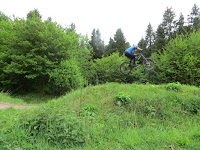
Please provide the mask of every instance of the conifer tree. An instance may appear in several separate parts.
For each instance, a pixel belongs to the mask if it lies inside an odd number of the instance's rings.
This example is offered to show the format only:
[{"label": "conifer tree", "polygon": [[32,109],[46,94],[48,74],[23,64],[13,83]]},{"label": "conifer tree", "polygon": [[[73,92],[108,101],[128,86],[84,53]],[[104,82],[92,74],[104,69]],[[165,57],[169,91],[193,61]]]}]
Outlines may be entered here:
[{"label": "conifer tree", "polygon": [[171,36],[174,28],[174,23],[173,25],[174,21],[175,13],[173,12],[172,7],[170,8],[167,7],[166,11],[164,12],[162,25],[164,29],[165,38],[169,40],[170,36],[170,34]]},{"label": "conifer tree", "polygon": [[104,52],[104,43],[101,39],[101,35],[99,29],[95,30],[97,29],[93,29],[91,37],[91,40],[89,42],[93,49],[93,59],[101,58]]},{"label": "conifer tree", "polygon": [[193,29],[198,30],[200,27],[200,9],[195,3],[194,6],[193,5],[192,10],[189,16],[188,17],[188,21],[190,24],[190,28],[192,32]]},{"label": "conifer tree", "polygon": [[128,41],[127,43],[124,35],[121,29],[119,28],[116,32],[116,34],[114,36],[115,46],[115,48],[119,53],[121,56],[128,47],[129,45]]},{"label": "conifer tree", "polygon": [[146,51],[145,52],[147,57],[148,57],[152,54],[155,40],[155,33],[154,33],[152,25],[149,23],[148,27],[147,27],[145,40],[146,44]]}]

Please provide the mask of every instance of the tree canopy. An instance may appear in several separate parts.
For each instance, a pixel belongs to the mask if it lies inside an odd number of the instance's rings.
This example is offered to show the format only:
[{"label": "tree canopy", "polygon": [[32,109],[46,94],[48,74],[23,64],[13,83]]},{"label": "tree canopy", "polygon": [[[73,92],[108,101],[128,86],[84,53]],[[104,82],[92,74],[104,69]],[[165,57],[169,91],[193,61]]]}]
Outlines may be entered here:
[{"label": "tree canopy", "polygon": [[7,91],[24,93],[31,92],[36,92],[57,95],[61,95],[71,90],[92,84],[96,84],[109,82],[142,83],[152,83],[156,84],[172,82],[179,82],[185,84],[200,86],[199,58],[200,52],[200,10],[195,3],[187,19],[181,13],[179,17],[176,21],[175,14],[172,8],[167,8],[163,15],[163,19],[155,31],[150,23],[148,23],[144,38],[143,36],[137,45],[142,48],[145,56],[153,58],[156,63],[155,69],[151,71],[147,71],[141,66],[136,67],[129,75],[123,75],[119,70],[120,64],[128,59],[124,56],[124,52],[130,45],[121,28],[117,29],[116,33],[110,38],[109,42],[106,46],[101,38],[101,34],[99,29],[93,29],[90,38],[77,33],[75,23],[73,23],[67,27],[63,27],[55,22],[52,22],[51,17],[43,21],[39,10],[35,9],[29,12],[26,19],[17,18],[11,19],[2,12],[0,12],[0,90]]}]

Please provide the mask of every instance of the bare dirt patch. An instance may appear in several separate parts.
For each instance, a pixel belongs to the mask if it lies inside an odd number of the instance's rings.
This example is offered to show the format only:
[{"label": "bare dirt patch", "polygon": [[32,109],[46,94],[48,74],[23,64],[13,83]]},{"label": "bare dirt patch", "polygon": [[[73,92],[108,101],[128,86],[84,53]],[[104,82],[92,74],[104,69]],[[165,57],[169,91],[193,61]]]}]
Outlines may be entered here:
[{"label": "bare dirt patch", "polygon": [[36,106],[31,106],[19,105],[13,104],[6,102],[0,102],[0,109],[4,109],[12,107],[15,109],[28,109],[38,107]]}]

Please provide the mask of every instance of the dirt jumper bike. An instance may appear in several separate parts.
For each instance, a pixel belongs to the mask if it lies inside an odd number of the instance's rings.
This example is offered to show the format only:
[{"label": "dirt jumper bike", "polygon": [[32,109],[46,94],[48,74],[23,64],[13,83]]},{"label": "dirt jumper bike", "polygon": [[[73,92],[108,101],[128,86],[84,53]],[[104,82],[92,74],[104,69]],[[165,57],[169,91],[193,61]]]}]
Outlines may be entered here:
[{"label": "dirt jumper bike", "polygon": [[130,61],[126,61],[121,64],[120,67],[120,71],[124,74],[129,74],[133,68],[139,66],[137,65],[142,64],[145,69],[147,70],[151,70],[155,67],[155,63],[153,59],[149,58],[145,58],[145,56],[141,53],[137,53],[135,56],[135,65],[133,64],[131,64],[131,59]]}]

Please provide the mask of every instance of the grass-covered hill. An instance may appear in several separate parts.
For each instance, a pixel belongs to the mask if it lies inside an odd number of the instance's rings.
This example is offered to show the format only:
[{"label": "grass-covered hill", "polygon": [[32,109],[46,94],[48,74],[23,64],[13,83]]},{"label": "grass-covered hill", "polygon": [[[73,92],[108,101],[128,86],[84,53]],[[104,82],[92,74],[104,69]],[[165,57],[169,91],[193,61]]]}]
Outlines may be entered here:
[{"label": "grass-covered hill", "polygon": [[[4,110],[0,110],[0,149],[7,150],[13,149],[26,150],[32,149],[51,150],[74,149],[95,150],[126,150],[130,149],[139,150],[168,150],[172,149],[181,150],[200,150],[200,89],[196,87],[182,85],[173,83],[164,85],[150,85],[124,84],[110,83],[105,85],[91,86],[71,92],[60,98],[52,100],[45,104],[38,104],[39,106],[33,109],[17,110],[10,108]],[[7,101],[11,101],[9,97],[4,94],[0,94],[0,100],[4,97]],[[21,101],[21,104],[26,103]]]}]

